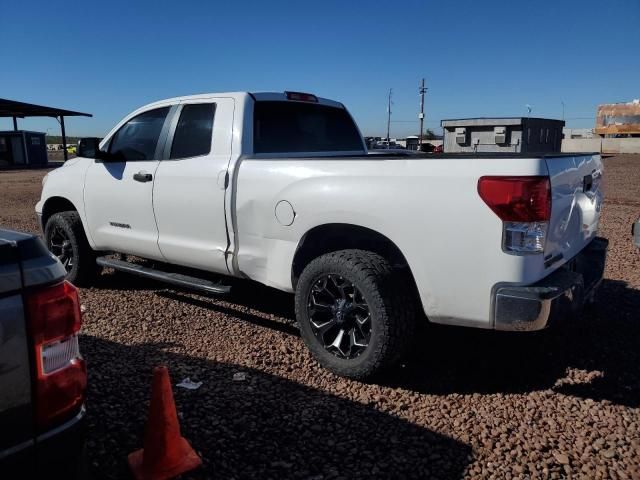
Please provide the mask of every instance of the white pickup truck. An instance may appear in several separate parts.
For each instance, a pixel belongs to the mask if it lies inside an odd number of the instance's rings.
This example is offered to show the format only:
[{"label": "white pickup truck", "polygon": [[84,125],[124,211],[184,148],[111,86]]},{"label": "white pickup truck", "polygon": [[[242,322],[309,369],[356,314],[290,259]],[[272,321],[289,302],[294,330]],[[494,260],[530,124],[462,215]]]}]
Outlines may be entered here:
[{"label": "white pickup truck", "polygon": [[[607,241],[596,237],[602,199],[603,164],[596,154],[368,155],[358,127],[341,103],[298,92],[270,93],[242,92],[179,97],[146,105],[127,116],[98,144],[96,139],[81,140],[77,157],[44,177],[42,196],[36,207],[47,245],[67,267],[69,281],[87,285],[102,265],[210,293],[227,293],[228,287],[211,280],[213,274],[251,279],[295,295],[296,316],[305,342],[321,364],[341,375],[364,379],[397,361],[412,342],[415,327],[422,321],[500,330],[536,331],[591,299],[603,275]],[[126,254],[150,260],[146,265],[126,261]]]}]

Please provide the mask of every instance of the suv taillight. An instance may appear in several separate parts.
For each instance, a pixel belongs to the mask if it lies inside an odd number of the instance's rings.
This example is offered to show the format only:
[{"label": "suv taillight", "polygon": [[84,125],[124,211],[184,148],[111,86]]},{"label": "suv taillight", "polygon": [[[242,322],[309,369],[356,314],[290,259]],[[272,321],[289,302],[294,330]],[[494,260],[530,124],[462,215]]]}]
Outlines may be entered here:
[{"label": "suv taillight", "polygon": [[514,254],[542,253],[544,249],[549,220],[551,215],[551,190],[550,181],[547,176],[486,176],[480,178],[478,182],[478,193],[482,199],[503,222],[503,251]]},{"label": "suv taillight", "polygon": [[28,293],[26,298],[29,326],[34,347],[35,383],[35,400],[36,422],[40,429],[50,427],[67,419],[77,413],[84,402],[87,379],[85,363],[79,352],[77,335],[82,322],[77,289],[70,283],[66,281],[56,285]]}]

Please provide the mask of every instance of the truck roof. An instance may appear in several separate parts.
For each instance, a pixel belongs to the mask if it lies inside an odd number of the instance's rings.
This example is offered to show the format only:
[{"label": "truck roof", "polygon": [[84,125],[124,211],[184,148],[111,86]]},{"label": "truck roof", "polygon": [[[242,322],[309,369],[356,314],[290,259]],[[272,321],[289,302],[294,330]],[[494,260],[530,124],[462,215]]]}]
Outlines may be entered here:
[{"label": "truck roof", "polygon": [[[257,101],[297,101],[288,99],[285,92],[258,92],[239,91],[235,92],[213,92],[173,97],[156,101],[144,106],[146,107],[168,103],[175,103],[184,101],[199,100],[215,97],[223,97],[232,98],[241,102],[251,98]],[[343,103],[313,95],[317,98],[319,104],[340,108],[344,108]]]}]

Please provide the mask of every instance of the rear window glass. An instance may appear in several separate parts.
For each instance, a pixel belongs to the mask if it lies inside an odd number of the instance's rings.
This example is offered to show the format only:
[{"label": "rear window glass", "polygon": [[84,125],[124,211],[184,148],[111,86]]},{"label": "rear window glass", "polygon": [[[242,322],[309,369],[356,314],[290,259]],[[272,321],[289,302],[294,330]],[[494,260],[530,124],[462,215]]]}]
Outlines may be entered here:
[{"label": "rear window glass", "polygon": [[257,101],[254,108],[254,153],[318,152],[341,151],[354,151],[363,150],[363,145],[358,131],[353,121],[345,109],[326,106],[313,103],[306,103],[279,101]]},{"label": "rear window glass", "polygon": [[206,155],[210,152],[215,105],[213,104],[188,104],[183,107],[176,129],[173,141],[170,157],[172,159],[193,157]]}]

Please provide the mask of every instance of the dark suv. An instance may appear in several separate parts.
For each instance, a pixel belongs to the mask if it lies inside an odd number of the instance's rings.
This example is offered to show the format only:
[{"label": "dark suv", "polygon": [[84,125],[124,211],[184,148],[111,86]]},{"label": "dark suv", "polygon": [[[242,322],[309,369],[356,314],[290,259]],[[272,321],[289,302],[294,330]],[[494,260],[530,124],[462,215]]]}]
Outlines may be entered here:
[{"label": "dark suv", "polygon": [[41,241],[35,236],[0,229],[0,478],[76,478],[84,476],[84,403],[87,377],[85,363],[80,354],[77,335],[81,324],[80,305],[76,288],[64,280],[65,270],[58,260],[48,252]]}]

